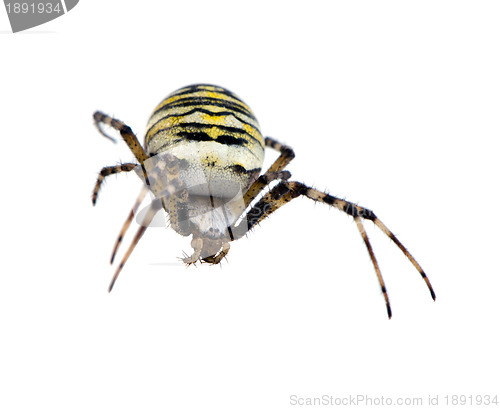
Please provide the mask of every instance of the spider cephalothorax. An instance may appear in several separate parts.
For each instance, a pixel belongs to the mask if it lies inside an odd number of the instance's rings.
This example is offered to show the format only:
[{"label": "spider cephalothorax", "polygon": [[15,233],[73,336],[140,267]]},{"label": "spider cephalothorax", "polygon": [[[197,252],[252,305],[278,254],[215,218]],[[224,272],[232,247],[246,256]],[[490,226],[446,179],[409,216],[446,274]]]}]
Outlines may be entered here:
[{"label": "spider cephalothorax", "polygon": [[[249,107],[233,93],[221,87],[204,84],[197,84],[180,89],[167,97],[156,107],[148,123],[143,147],[129,127],[122,122],[99,112],[94,113],[94,120],[100,132],[107,137],[100,125],[105,124],[119,131],[138,162],[102,168],[93,193],[94,205],[104,178],[111,174],[135,170],[144,182],[144,186],[118,237],[111,260],[113,262],[117,249],[139,206],[148,191],[152,192],[154,198],[130,246],[118,267],[110,285],[110,290],[129,256],[158,211],[166,210],[172,229],[184,236],[192,236],[193,254],[182,259],[187,265],[198,261],[217,264],[227,255],[231,242],[242,237],[257,224],[286,203],[301,195],[336,208],[353,217],[370,255],[384,296],[389,317],[391,310],[386,288],[374,253],[361,219],[370,220],[379,228],[399,247],[425,280],[433,299],[435,299],[434,291],[424,271],[403,245],[372,211],[289,179],[291,175],[285,168],[295,155],[291,148],[261,134],[258,122]],[[261,174],[265,148],[270,148],[279,152],[279,157],[266,172]],[[278,183],[266,193],[261,192],[273,182]]]}]

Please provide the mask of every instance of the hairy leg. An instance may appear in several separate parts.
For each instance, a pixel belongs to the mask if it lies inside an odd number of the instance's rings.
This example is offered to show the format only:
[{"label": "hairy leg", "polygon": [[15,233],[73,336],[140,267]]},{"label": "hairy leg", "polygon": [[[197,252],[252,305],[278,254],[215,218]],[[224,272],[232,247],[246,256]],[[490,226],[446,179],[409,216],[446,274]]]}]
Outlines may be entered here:
[{"label": "hairy leg", "polygon": [[428,278],[422,268],[415,259],[403,245],[394,235],[375,215],[373,211],[307,186],[299,182],[289,182],[285,181],[280,183],[260,199],[250,210],[247,214],[248,231],[282,206],[297,197],[304,196],[310,199],[332,206],[353,217],[364,241],[377,274],[378,280],[385,298],[388,315],[390,319],[392,314],[389,300],[384,282],[376,259],[361,219],[367,219],[371,221],[391,239],[400,249],[410,261],[421,275],[425,282],[433,299],[435,300],[435,294]]}]

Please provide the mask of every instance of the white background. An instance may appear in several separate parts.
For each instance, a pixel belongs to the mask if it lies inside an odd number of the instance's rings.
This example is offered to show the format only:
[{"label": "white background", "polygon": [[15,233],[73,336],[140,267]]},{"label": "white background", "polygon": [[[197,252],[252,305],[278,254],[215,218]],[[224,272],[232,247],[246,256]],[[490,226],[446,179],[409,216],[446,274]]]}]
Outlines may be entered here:
[{"label": "white background", "polygon": [[[0,97],[1,177],[0,370],[0,408],[299,408],[299,398],[366,396],[373,398],[439,397],[440,407],[446,407],[446,395],[500,395],[498,316],[500,312],[499,230],[500,32],[500,7],[497,2],[434,1],[330,2],[231,1],[137,2],[83,0],[65,16],[26,32],[11,35],[6,13],[0,11],[1,81]],[[142,139],[146,120],[158,102],[175,89],[197,82],[217,83],[239,94],[254,110],[265,134],[292,145],[297,155],[290,167],[295,179],[372,209],[406,245],[428,273],[437,295],[435,304],[418,274],[393,243],[369,223],[365,223],[387,284],[394,315],[389,321],[371,262],[351,217],[303,198],[290,203],[234,246],[222,266],[183,267],[177,257],[190,250],[189,240],[159,228],[149,230],[130,259],[111,294],[106,289],[114,270],[108,263],[113,243],[141,185],[133,174],[109,178],[94,209],[89,198],[99,168],[133,158],[124,143],[114,145],[96,133],[91,115],[98,108],[127,122]]]}]

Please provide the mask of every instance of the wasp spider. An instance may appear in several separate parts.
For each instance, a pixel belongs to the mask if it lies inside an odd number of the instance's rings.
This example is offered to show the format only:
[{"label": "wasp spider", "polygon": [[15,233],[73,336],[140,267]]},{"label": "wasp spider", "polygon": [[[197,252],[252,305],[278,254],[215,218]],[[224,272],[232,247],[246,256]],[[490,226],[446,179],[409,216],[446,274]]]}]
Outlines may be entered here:
[{"label": "wasp spider", "polygon": [[[163,208],[168,215],[170,226],[182,236],[192,236],[193,255],[181,259],[188,265],[198,261],[217,264],[228,254],[231,242],[242,237],[255,226],[286,203],[297,197],[302,196],[334,207],[354,218],[375,269],[390,319],[391,309],[383,278],[362,221],[370,220],[396,244],[418,271],[425,281],[433,299],[435,295],[427,276],[414,258],[388,228],[370,210],[289,179],[291,175],[285,168],[295,155],[291,148],[261,134],[257,120],[248,106],[232,92],[214,85],[198,84],[183,88],[171,94],[156,107],[148,123],[143,147],[129,126],[101,112],[94,112],[95,124],[102,134],[111,139],[102,128],[103,123],[118,131],[139,163],[129,163],[103,168],[98,177],[92,197],[94,205],[104,178],[112,174],[135,170],[145,184],[117,239],[111,258],[112,263],[124,235],[147,192],[151,191],[154,198],[131,244],[119,265],[109,287],[110,292],[125,263],[157,212]],[[279,151],[279,156],[265,173],[261,173],[265,147]],[[276,185],[261,195],[262,191],[274,181]]]}]

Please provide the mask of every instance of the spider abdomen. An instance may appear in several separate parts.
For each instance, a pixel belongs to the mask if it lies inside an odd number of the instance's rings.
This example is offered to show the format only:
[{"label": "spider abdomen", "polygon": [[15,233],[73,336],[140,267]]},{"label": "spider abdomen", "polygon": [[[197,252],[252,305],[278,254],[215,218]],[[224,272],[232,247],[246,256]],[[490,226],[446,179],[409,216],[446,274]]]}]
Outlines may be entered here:
[{"label": "spider abdomen", "polygon": [[148,123],[145,138],[145,152],[150,156],[168,152],[180,160],[180,177],[189,189],[191,194],[206,195],[206,186],[210,185],[210,194],[219,197],[231,197],[236,187],[244,191],[253,183],[260,172],[264,156],[264,140],[261,134],[258,122],[251,110],[241,99],[231,92],[221,87],[203,84],[196,84],[178,90],[168,96],[156,107]]}]

